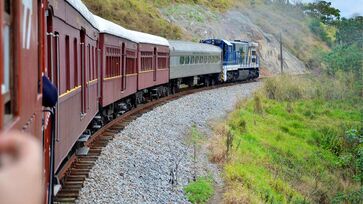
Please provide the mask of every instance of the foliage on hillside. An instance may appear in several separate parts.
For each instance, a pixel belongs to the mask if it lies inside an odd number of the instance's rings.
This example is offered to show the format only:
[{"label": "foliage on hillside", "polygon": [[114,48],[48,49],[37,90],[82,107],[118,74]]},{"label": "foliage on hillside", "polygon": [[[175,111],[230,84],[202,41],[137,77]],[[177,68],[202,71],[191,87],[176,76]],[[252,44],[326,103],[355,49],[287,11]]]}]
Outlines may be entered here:
[{"label": "foliage on hillside", "polygon": [[149,33],[158,35],[163,36],[169,38],[181,38],[182,32],[178,27],[166,21],[160,14],[158,10],[152,2],[148,0],[83,0],[90,10],[96,14],[104,18],[114,22],[126,28]]},{"label": "foliage on hillside", "polygon": [[223,162],[226,185],[225,199],[227,203],[362,203],[363,193],[363,165],[363,128],[361,122],[361,113],[363,105],[360,94],[360,89],[356,87],[355,75],[337,74],[336,78],[323,77],[318,80],[310,76],[302,78],[285,76],[267,80],[262,89],[253,99],[241,102],[230,116],[226,124],[219,124],[216,129],[216,133],[211,146],[211,160]]},{"label": "foliage on hillside", "polygon": [[200,4],[212,9],[220,11],[223,11],[232,5],[233,0],[171,0],[173,1],[167,0],[83,0],[90,10],[95,13],[95,14],[114,22],[126,28],[149,33],[165,37],[171,39],[175,39],[188,38],[188,34],[184,34],[179,27],[165,20],[160,13],[158,9],[175,3],[196,4]]}]

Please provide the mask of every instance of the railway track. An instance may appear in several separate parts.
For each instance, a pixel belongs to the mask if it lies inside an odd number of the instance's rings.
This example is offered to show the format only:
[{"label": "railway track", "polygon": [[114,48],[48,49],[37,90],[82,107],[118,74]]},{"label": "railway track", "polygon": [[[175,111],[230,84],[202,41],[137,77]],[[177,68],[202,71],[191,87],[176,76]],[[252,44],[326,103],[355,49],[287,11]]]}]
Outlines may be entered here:
[{"label": "railway track", "polygon": [[89,153],[85,156],[79,156],[73,155],[64,166],[58,175],[58,179],[62,182],[62,188],[58,193],[54,199],[54,203],[75,203],[79,195],[80,190],[82,189],[85,181],[88,176],[90,171],[101,154],[103,148],[107,146],[109,142],[131,122],[145,113],[150,111],[157,107],[170,101],[175,100],[184,96],[203,91],[221,88],[250,82],[237,82],[235,83],[221,84],[216,86],[197,88],[186,89],[176,94],[172,95],[152,101],[146,104],[140,105],[121,116],[115,119],[107,124],[95,133],[92,136],[84,145],[90,148]]}]

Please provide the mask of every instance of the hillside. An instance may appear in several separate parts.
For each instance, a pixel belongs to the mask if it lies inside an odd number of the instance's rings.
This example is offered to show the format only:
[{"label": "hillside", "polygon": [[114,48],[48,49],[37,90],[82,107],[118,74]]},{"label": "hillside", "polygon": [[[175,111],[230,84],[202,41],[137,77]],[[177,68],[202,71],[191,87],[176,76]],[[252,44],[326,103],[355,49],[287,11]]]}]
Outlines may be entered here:
[{"label": "hillside", "polygon": [[207,38],[216,37],[228,39],[241,39],[257,41],[260,45],[259,53],[262,59],[262,66],[265,74],[276,73],[280,72],[279,51],[279,35],[282,34],[284,46],[283,53],[285,60],[285,71],[289,73],[302,73],[306,71],[306,68],[314,68],[320,64],[313,54],[320,50],[326,50],[329,48],[313,34],[309,28],[309,19],[305,16],[298,9],[290,7],[273,5],[269,1],[255,0],[244,0],[240,1],[230,0],[217,1],[195,0],[173,0],[173,1],[161,0],[83,0],[86,4],[94,13],[119,24],[127,28],[162,36],[171,39],[183,39],[197,41],[202,38]]}]

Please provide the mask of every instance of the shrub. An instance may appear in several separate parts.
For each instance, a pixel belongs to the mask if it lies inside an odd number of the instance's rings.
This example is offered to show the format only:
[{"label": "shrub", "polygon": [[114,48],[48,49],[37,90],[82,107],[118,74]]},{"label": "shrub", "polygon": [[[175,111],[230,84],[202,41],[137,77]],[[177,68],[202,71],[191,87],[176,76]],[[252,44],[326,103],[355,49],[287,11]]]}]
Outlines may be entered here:
[{"label": "shrub", "polygon": [[361,76],[362,72],[363,62],[363,51],[358,46],[354,45],[344,46],[345,45],[340,45],[335,47],[332,51],[324,56],[324,61],[327,66],[328,66],[328,70],[330,74],[334,74],[338,71],[340,70],[346,72],[354,72],[358,77]]},{"label": "shrub", "polygon": [[282,75],[284,76],[280,76],[267,79],[264,84],[263,89],[267,98],[280,101],[295,101],[301,99],[307,98],[311,98],[311,94],[313,93],[313,88],[310,80],[299,78],[301,77]]},{"label": "shrub", "polygon": [[224,162],[227,156],[227,150],[226,145],[224,145],[226,142],[226,137],[228,129],[227,125],[224,123],[215,123],[213,126],[214,134],[212,138],[211,137],[209,147],[210,152],[209,159],[211,162],[218,163]]},{"label": "shrub", "polygon": [[198,181],[192,182],[187,186],[184,189],[185,192],[188,199],[191,203],[197,204],[201,204],[206,203],[209,199],[214,193],[214,190],[213,185],[211,179],[205,178],[199,178],[196,180]]},{"label": "shrub", "polygon": [[263,113],[263,109],[262,105],[261,98],[258,94],[255,94],[254,97],[254,112],[258,114],[262,114]]},{"label": "shrub", "polygon": [[326,42],[329,46],[332,46],[335,41],[336,32],[336,28],[335,30],[334,27],[326,25],[321,22],[317,19],[312,19],[309,25],[310,30],[315,34],[322,40]]}]

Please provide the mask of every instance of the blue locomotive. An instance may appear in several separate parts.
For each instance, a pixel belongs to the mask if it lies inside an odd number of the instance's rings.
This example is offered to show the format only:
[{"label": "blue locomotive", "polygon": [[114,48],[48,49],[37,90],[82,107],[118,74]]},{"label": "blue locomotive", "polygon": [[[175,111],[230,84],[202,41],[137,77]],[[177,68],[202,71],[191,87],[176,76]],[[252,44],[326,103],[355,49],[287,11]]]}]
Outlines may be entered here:
[{"label": "blue locomotive", "polygon": [[201,40],[200,43],[210,44],[216,46],[220,47],[222,50],[223,64],[223,68],[222,81],[237,81],[242,80],[255,79],[259,77],[259,67],[260,63],[257,54],[258,43],[245,41],[237,40],[230,41],[222,39],[208,39],[204,40]]}]

